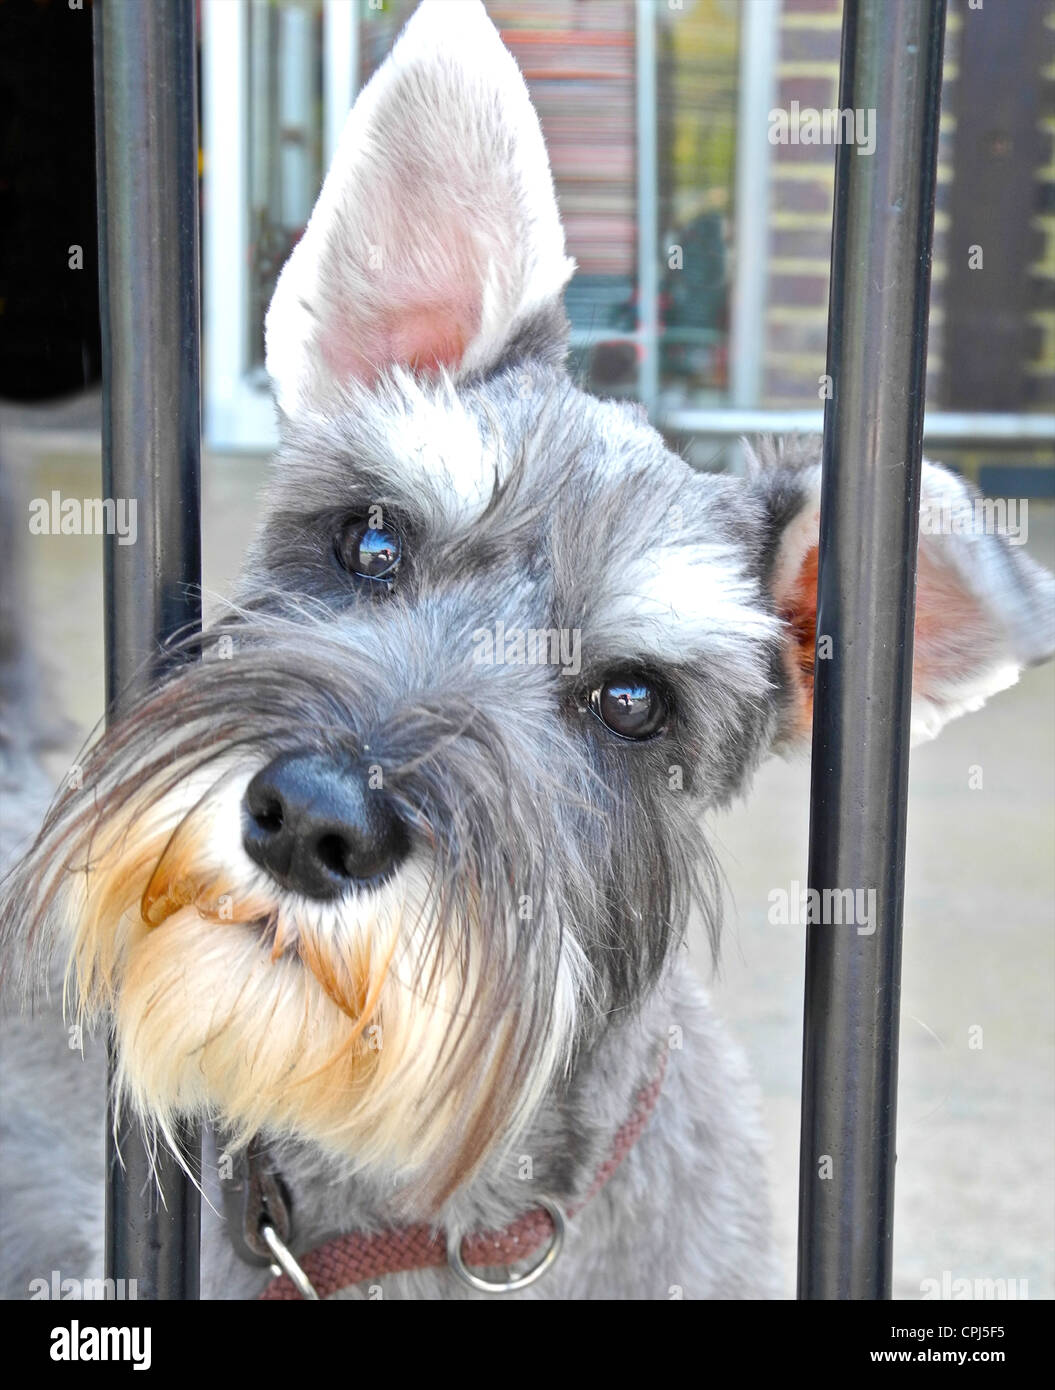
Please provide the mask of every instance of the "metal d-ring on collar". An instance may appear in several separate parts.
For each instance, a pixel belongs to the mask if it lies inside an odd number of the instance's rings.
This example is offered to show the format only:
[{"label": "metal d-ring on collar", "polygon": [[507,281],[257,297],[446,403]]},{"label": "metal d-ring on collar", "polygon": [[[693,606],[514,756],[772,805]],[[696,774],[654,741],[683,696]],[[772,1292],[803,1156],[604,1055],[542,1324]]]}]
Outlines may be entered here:
[{"label": "metal d-ring on collar", "polygon": [[461,1250],[463,1238],[448,1235],[447,1244],[448,1265],[462,1282],[477,1291],[493,1295],[503,1295],[526,1288],[538,1280],[555,1262],[563,1246],[566,1224],[564,1213],[556,1203],[545,1197],[540,1197],[537,1204],[546,1210],[553,1221],[554,1233],[545,1251],[537,1263],[520,1276],[504,1281],[489,1281],[474,1273],[466,1266]]}]

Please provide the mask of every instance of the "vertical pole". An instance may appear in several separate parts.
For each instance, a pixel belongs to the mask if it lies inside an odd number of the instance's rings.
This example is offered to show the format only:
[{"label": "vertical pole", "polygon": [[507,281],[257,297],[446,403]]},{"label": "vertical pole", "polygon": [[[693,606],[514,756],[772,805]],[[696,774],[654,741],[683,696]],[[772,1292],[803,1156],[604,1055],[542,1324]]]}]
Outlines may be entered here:
[{"label": "vertical pole", "polygon": [[800,1182],[799,1297],[809,1299],[881,1299],[890,1297],[901,945],[911,672],[929,287],[945,0],[844,0],[840,107],[874,122],[875,149],[843,142],[837,151],[827,368],[834,388],[825,410],[817,633],[832,640],[830,659],[816,661],[810,836],[810,889],[875,889],[874,932],[865,935],[854,925],[810,925],[807,941]]},{"label": "vertical pole", "polygon": [[[200,626],[200,438],[196,48],[193,0],[96,0],[94,15],[97,179],[100,238],[100,286],[103,356],[103,495],[133,501],[137,510],[137,540],[126,546],[107,536],[104,562],[108,718],[119,716],[133,686],[163,670],[162,644],[176,632]],[[124,1116],[115,1128],[112,1110],[107,1125],[106,1277],[135,1280],[139,1299],[190,1299],[198,1297],[199,1194],[176,1159],[161,1145],[152,1153],[137,1123]],[[193,1174],[200,1170],[200,1138],[187,1133],[183,1158]]]}]

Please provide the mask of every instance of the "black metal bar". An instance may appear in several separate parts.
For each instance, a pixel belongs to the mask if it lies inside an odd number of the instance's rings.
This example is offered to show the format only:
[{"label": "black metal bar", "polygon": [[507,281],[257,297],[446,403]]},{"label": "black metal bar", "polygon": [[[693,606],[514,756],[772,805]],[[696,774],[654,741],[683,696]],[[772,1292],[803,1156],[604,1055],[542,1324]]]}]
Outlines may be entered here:
[{"label": "black metal bar", "polygon": [[[103,365],[103,483],[105,496],[136,500],[138,537],[133,545],[106,538],[105,569],[108,718],[119,714],[134,687],[164,667],[163,643],[176,632],[201,625],[200,464],[197,118],[194,0],[96,0],[94,13],[97,165]],[[116,1129],[111,1111],[107,1125],[106,1272],[110,1279],[135,1279],[139,1299],[190,1299],[198,1297],[199,1195],[192,1181],[164,1145],[153,1154],[138,1124],[123,1117]],[[186,1133],[183,1153],[192,1174],[200,1170],[200,1139]]]},{"label": "black metal bar", "polygon": [[825,411],[810,834],[809,888],[876,890],[873,934],[852,925],[810,925],[807,938],[800,1180],[799,1297],[811,1299],[890,1297],[898,1032],[912,645],[930,269],[945,0],[844,0],[840,108],[874,113],[876,144],[871,155],[846,142],[837,150],[828,351],[833,393]]}]

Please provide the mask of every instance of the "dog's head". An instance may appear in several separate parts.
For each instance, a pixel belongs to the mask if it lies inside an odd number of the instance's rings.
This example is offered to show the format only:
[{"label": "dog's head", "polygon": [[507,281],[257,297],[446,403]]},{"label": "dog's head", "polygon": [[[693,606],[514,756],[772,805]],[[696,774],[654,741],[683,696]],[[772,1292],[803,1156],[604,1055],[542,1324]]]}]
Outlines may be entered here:
[{"label": "dog's head", "polygon": [[[383,1165],[435,1202],[513,1135],[576,1052],[633,1009],[659,977],[694,905],[712,903],[698,812],[728,800],[772,746],[808,737],[817,534],[817,448],[765,450],[748,479],[697,475],[631,409],[582,395],[566,376],[562,289],[571,274],[540,129],[518,71],[479,4],[427,0],[355,107],[308,228],[283,272],[267,318],[267,358],[280,406],[282,439],[266,514],[230,614],[203,639],[201,656],[140,698],[94,749],[80,786],[61,797],[5,898],[9,932],[44,951],[64,947],[81,1009],[113,1011],[123,1096],[165,1131],[181,1112],[210,1113],[243,1138],[257,1130],[301,1136],[359,1163]],[[922,732],[978,702],[1047,650],[1044,578],[998,536],[924,536],[916,674]],[[949,473],[927,467],[926,496],[961,506],[968,495]]]}]

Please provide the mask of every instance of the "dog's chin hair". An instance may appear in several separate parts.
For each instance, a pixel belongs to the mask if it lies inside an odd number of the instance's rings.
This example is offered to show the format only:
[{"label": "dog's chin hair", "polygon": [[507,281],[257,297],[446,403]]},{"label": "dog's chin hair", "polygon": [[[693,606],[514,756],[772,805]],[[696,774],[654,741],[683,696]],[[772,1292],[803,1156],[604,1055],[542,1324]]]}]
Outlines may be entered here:
[{"label": "dog's chin hair", "polygon": [[434,1208],[522,1130],[550,1083],[569,1062],[587,968],[569,936],[564,939],[546,1028],[510,994],[517,976],[495,968],[494,924],[443,910],[428,866],[412,858],[397,876],[374,891],[325,903],[279,894],[240,847],[239,806],[253,771],[221,759],[174,779],[161,797],[147,784],[79,838],[80,870],[66,875],[47,909],[48,929],[63,938],[68,957],[65,998],[86,1025],[112,1016],[117,1044],[116,1098],[173,1148],[181,1120],[209,1117],[222,1126],[228,1146],[236,1149],[258,1132],[312,1142],[341,1159],[394,1176],[407,1204]]}]

